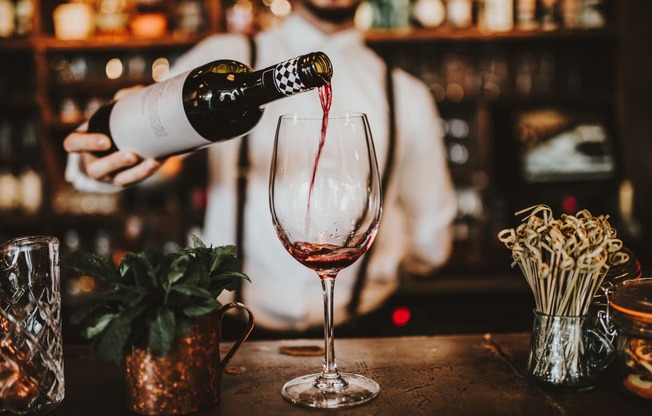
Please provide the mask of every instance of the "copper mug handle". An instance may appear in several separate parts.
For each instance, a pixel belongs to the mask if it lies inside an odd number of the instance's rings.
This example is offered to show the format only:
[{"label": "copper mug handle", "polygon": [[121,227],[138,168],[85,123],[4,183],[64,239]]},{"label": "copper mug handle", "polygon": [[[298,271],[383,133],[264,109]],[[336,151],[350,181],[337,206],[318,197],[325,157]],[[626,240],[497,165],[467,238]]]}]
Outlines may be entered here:
[{"label": "copper mug handle", "polygon": [[218,334],[221,338],[221,333],[222,321],[225,313],[234,308],[242,308],[247,312],[248,318],[247,326],[242,332],[239,337],[220,363],[220,370],[223,371],[225,367],[231,360],[239,350],[244,342],[247,340],[253,329],[255,320],[253,312],[245,305],[239,302],[232,302],[225,305],[220,309],[218,314],[219,320],[219,327]]}]

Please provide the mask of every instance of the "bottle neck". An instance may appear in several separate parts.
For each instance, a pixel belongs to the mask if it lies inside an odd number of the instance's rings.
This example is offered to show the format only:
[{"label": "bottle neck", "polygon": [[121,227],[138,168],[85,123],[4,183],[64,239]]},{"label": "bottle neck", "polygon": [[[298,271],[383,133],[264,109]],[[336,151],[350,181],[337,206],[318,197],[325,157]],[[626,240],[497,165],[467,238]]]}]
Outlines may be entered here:
[{"label": "bottle neck", "polygon": [[251,80],[245,88],[246,94],[257,101],[261,105],[277,99],[314,89],[330,82],[332,71],[328,58],[322,52],[318,52],[297,57],[251,73]]},{"label": "bottle neck", "polygon": [[307,61],[305,55],[288,60],[255,72],[253,73],[260,77],[263,88],[267,90],[276,90],[278,98],[285,96],[290,96],[300,92],[304,92],[324,84],[325,82],[318,78],[311,62]]}]

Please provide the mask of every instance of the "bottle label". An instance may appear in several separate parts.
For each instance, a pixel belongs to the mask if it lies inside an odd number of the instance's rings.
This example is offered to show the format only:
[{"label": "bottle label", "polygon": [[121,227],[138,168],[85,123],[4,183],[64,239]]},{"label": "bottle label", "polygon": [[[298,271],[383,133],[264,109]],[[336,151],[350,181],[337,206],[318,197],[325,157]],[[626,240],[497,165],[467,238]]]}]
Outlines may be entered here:
[{"label": "bottle label", "polygon": [[153,158],[186,152],[212,143],[199,134],[192,126],[185,115],[182,98],[182,89],[189,71],[172,78],[165,82],[157,83],[125,96],[116,102],[110,116],[109,125],[112,137],[118,149],[132,151],[143,157],[149,157]]},{"label": "bottle label", "polygon": [[299,72],[298,57],[278,64],[274,69],[274,83],[279,92],[286,96],[289,96],[299,92],[307,91],[308,89],[301,80],[298,75]]}]

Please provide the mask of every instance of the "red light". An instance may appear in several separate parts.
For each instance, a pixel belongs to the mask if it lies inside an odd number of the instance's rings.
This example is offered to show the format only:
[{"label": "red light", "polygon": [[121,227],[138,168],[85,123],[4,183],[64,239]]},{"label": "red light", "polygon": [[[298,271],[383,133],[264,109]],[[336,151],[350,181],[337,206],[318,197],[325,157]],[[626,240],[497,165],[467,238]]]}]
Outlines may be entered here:
[{"label": "red light", "polygon": [[408,324],[411,318],[411,312],[409,308],[401,306],[396,308],[393,313],[392,317],[392,321],[394,325],[400,327],[404,326]]}]

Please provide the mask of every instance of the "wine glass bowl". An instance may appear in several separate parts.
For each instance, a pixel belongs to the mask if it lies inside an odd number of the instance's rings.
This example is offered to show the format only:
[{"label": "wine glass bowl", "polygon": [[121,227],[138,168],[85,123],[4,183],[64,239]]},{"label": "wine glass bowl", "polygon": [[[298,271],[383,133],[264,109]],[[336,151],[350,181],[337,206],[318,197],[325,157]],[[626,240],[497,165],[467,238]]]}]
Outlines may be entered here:
[{"label": "wine glass bowl", "polygon": [[340,373],[335,362],[333,328],[333,289],[337,274],[342,269],[351,265],[367,251],[375,237],[381,215],[381,187],[373,142],[367,118],[364,113],[336,113],[325,116],[321,113],[298,113],[279,117],[270,174],[270,207],[274,226],[281,243],[297,261],[315,271],[322,283],[324,302],[325,356],[322,372],[297,378],[286,383],[282,390],[283,397],[294,403],[316,408],[336,408],[363,403],[375,397],[380,390],[377,383],[361,375]]}]

